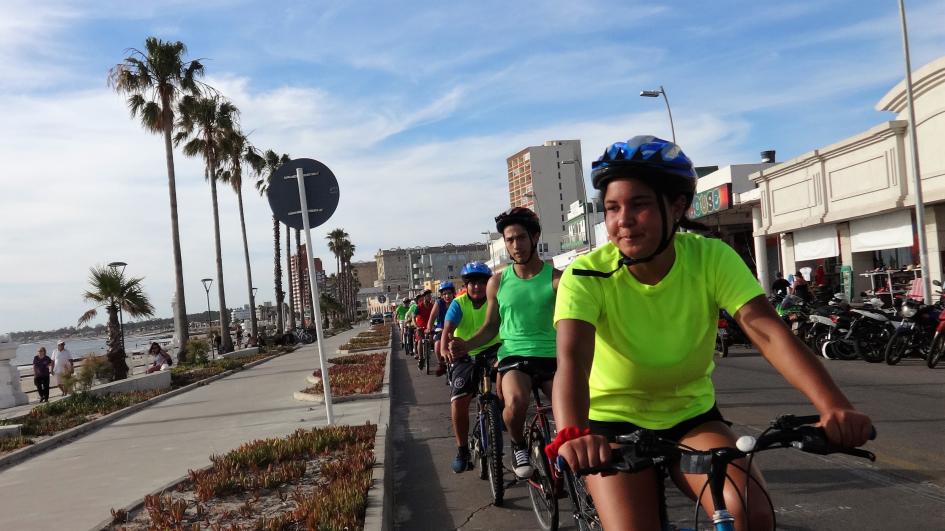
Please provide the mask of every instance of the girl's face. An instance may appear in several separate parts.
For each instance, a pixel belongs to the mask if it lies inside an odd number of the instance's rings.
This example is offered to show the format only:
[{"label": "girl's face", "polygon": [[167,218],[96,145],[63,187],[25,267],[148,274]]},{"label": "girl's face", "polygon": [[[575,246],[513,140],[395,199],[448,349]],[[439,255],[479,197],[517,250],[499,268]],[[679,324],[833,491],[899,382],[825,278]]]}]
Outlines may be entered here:
[{"label": "girl's face", "polygon": [[37,352],[37,355],[41,358],[45,357],[46,355],[46,349],[42,347],[40,347]]},{"label": "girl's face", "polygon": [[[605,224],[610,239],[624,255],[632,257],[646,257],[656,251],[664,237],[669,235],[675,221],[683,217],[685,206],[685,199],[681,196],[671,202],[666,201],[645,183],[638,179],[616,179],[607,185],[604,196]],[[667,219],[665,229],[660,212],[659,201],[665,201]]]}]

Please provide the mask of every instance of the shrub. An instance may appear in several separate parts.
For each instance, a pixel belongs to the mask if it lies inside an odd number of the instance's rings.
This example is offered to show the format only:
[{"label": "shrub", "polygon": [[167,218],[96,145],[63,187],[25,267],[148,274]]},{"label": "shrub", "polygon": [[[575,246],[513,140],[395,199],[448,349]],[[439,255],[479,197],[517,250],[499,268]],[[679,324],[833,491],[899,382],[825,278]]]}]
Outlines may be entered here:
[{"label": "shrub", "polygon": [[111,380],[113,376],[113,368],[105,356],[93,356],[83,358],[83,362],[76,375],[76,383],[79,390],[88,391],[92,386],[95,379],[104,380]]},{"label": "shrub", "polygon": [[202,339],[192,339],[187,342],[185,353],[185,362],[190,363],[204,365],[207,363],[209,350],[211,350],[209,341]]}]

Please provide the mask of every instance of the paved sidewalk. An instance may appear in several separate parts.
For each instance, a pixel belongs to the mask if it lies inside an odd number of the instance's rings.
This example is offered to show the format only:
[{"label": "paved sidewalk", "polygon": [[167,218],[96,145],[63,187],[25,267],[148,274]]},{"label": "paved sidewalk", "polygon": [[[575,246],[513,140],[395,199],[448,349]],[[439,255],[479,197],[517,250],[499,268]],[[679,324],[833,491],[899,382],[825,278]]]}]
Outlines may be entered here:
[{"label": "paved sidewalk", "polygon": [[[284,435],[299,429],[325,425],[324,406],[294,400],[292,393],[307,386],[305,378],[317,365],[317,347],[313,344],[260,365],[159,403],[58,448],[3,471],[0,480],[4,511],[0,512],[0,530],[39,530],[88,529],[110,516],[109,509],[122,507],[195,469],[209,464],[209,455],[223,453],[253,439]],[[377,423],[382,399],[340,403],[334,406],[336,422],[342,424]],[[325,340],[325,351],[331,358],[339,345],[366,328],[359,328]]]}]

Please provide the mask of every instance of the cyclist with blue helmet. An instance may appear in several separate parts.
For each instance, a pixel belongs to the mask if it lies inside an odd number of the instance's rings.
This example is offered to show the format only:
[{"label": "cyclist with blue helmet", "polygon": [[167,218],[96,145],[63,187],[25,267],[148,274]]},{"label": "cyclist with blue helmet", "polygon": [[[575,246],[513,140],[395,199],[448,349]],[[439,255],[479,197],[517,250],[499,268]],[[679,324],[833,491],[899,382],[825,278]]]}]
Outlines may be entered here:
[{"label": "cyclist with blue helmet", "polygon": [[[614,437],[646,427],[662,437],[699,450],[735,446],[736,437],[717,408],[712,381],[714,342],[720,308],[731,314],[766,359],[817,408],[830,443],[845,447],[861,446],[869,437],[872,421],[854,408],[815,357],[784,325],[765,298],[762,288],[736,252],[722,241],[676,231],[696,225],[685,217],[695,192],[697,176],[691,162],[676,144],[651,136],[640,136],[611,145],[592,166],[592,184],[602,194],[609,243],[573,261],[560,281],[554,317],[557,333],[558,363],[552,403],[559,436],[546,448],[546,454],[562,456],[573,470],[585,469],[608,462]],[[660,529],[658,473],[651,469],[642,472],[587,476],[587,485],[605,529]],[[763,477],[754,466],[750,472],[756,481],[747,481],[745,460],[730,466],[724,492],[739,529],[771,529],[774,518],[763,491]],[[694,500],[706,478],[701,475],[684,475],[674,463],[669,466],[674,482]],[[736,501],[747,498],[748,511]],[[711,500],[703,499],[705,509],[710,510]]]},{"label": "cyclist with blue helmet", "polygon": [[533,473],[524,436],[525,417],[532,397],[532,379],[538,380],[545,394],[550,397],[555,368],[555,332],[552,321],[557,287],[561,272],[541,260],[537,249],[541,231],[538,217],[529,208],[513,207],[495,218],[497,231],[503,236],[509,256],[515,262],[498,275],[492,276],[487,286],[487,320],[479,332],[465,341],[457,339],[450,348],[461,354],[466,349],[481,347],[498,333],[502,341],[498,354],[501,377],[497,387],[504,402],[503,419],[507,427],[511,444],[514,474],[520,479],[528,479]]},{"label": "cyclist with blue helmet", "polygon": [[435,301],[428,320],[426,328],[427,334],[432,334],[435,353],[438,360],[438,367],[436,370],[436,376],[442,376],[446,371],[446,366],[440,348],[440,336],[444,326],[444,320],[447,310],[457,294],[453,282],[445,281],[440,283],[438,290],[439,296]]},{"label": "cyclist with blue helmet", "polygon": [[472,468],[469,449],[467,444],[469,432],[469,406],[477,391],[478,383],[482,378],[481,370],[487,366],[494,366],[499,345],[499,337],[495,336],[483,346],[470,350],[467,355],[453,356],[448,346],[452,338],[469,339],[480,329],[486,319],[486,285],[492,274],[491,268],[481,262],[470,262],[463,267],[460,274],[466,288],[466,292],[452,300],[444,317],[443,333],[440,342],[440,350],[450,363],[451,415],[458,451],[451,467],[455,473],[461,473]]}]

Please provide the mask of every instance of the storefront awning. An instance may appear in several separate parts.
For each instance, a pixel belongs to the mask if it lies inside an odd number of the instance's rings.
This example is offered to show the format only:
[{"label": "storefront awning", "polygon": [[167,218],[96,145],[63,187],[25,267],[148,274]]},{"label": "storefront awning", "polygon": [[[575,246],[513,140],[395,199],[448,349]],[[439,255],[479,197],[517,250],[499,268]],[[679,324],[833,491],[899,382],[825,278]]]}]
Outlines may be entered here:
[{"label": "storefront awning", "polygon": [[831,224],[830,225],[820,226],[794,232],[793,236],[794,240],[794,258],[797,262],[816,259],[834,257],[839,256],[839,249],[837,233],[835,225]]},{"label": "storefront awning", "polygon": [[913,224],[910,210],[904,209],[899,211],[872,217],[850,221],[851,246],[852,252],[858,252],[911,247],[913,243]]}]

